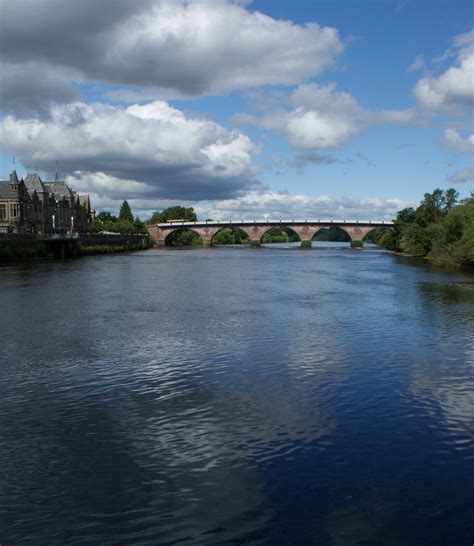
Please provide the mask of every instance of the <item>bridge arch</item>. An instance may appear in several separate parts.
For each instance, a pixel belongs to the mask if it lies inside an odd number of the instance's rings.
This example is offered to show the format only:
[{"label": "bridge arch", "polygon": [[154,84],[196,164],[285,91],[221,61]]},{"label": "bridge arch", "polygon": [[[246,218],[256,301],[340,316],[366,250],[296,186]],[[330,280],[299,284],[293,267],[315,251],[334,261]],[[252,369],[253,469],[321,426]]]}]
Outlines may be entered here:
[{"label": "bridge arch", "polygon": [[[285,224],[277,225],[270,226],[261,233],[259,242],[262,244],[267,244],[293,242],[301,242],[301,237],[297,230]],[[276,240],[279,234],[284,233],[288,234],[288,241],[279,241],[277,240],[271,241],[272,235],[273,231],[273,236]]]},{"label": "bridge arch", "polygon": [[250,239],[248,233],[242,229],[236,226],[223,226],[217,230],[211,238],[211,245],[242,244],[250,244]]},{"label": "bridge arch", "polygon": [[203,245],[203,240],[200,234],[195,230],[185,227],[177,227],[177,228],[167,233],[167,234],[164,240],[164,246],[176,247],[179,246],[194,246]]},{"label": "bridge arch", "polygon": [[[352,239],[350,233],[343,227],[339,225],[329,226],[327,225],[318,227],[311,237],[311,241],[318,241],[339,242],[350,243]],[[320,235],[320,237],[316,236]]]},{"label": "bridge arch", "polygon": [[382,233],[391,231],[391,229],[389,226],[385,227],[382,227],[378,226],[380,227],[375,227],[368,230],[362,240],[365,242],[377,244],[374,238],[374,235],[382,234]]}]

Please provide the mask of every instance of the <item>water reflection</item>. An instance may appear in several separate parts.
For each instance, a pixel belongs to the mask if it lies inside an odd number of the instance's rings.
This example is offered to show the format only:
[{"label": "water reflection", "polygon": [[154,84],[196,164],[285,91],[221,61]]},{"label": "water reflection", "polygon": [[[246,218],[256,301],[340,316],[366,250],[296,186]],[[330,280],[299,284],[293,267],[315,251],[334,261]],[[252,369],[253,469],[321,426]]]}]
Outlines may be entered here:
[{"label": "water reflection", "polygon": [[0,306],[6,317],[0,349],[2,396],[0,403],[0,543],[148,544],[152,543],[373,544],[468,544],[473,534],[474,387],[473,278],[459,272],[447,273],[423,266],[407,267],[400,259],[370,247],[362,252],[322,247],[308,252],[285,248],[260,250],[232,248],[151,251],[129,255],[86,258],[78,261],[3,267],[0,279]]}]

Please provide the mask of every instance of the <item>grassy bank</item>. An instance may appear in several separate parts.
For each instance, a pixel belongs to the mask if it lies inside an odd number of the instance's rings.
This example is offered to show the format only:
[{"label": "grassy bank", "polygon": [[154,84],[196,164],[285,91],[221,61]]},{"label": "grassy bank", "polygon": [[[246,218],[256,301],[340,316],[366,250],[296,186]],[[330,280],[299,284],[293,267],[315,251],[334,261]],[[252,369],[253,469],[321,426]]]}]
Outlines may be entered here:
[{"label": "grassy bank", "polygon": [[18,260],[23,260],[40,258],[44,258],[48,257],[48,250],[45,244],[40,241],[0,241],[0,261],[4,262]]},{"label": "grassy bank", "polygon": [[85,256],[107,254],[123,253],[126,252],[142,250],[146,249],[151,248],[152,244],[118,244],[114,245],[112,244],[84,245],[80,244],[78,252],[80,256]]},{"label": "grassy bank", "polygon": [[[100,236],[85,236],[86,241],[84,243],[71,241],[64,249],[63,258],[105,254],[111,254],[142,250],[152,247],[152,244],[148,238],[138,238],[132,235],[130,240],[127,240],[127,236],[121,236],[116,242],[109,237],[105,239]],[[19,236],[11,239],[7,238],[0,240],[0,262],[7,262],[37,259],[58,258],[62,256],[57,241],[45,241],[35,240],[31,237]],[[97,238],[97,242],[93,241]]]}]

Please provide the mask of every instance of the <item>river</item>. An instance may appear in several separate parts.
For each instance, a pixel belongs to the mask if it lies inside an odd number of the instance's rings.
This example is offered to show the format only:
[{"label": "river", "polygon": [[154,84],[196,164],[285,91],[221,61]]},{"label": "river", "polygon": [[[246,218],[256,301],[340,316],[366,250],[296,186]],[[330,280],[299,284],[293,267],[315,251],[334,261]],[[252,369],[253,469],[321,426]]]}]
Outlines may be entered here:
[{"label": "river", "polygon": [[268,248],[165,249],[65,261],[12,264],[0,267],[1,344],[0,351],[0,541],[2,545],[122,544],[196,544],[439,545],[472,546],[474,539],[474,275],[437,269],[416,260],[395,256],[370,246],[359,252],[334,243],[318,243],[318,249]]}]

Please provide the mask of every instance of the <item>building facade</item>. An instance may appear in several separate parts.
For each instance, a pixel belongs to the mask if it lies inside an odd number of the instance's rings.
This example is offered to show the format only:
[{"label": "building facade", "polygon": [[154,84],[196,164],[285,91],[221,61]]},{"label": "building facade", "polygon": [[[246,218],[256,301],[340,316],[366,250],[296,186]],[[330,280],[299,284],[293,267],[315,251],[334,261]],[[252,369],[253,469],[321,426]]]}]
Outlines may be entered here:
[{"label": "building facade", "polygon": [[43,181],[37,173],[27,175],[25,179],[19,179],[15,170],[11,173],[9,181],[0,181],[0,233],[36,233],[40,234],[63,233],[87,233],[94,218],[95,214],[88,195],[80,195],[69,188],[65,181],[59,181],[57,175],[54,181]]}]

